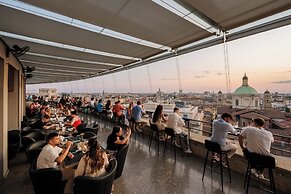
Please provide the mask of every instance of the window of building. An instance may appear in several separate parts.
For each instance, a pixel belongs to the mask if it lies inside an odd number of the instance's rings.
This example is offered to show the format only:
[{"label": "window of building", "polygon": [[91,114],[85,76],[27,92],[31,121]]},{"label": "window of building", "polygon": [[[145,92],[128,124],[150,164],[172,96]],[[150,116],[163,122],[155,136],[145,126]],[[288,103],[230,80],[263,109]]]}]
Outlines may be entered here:
[{"label": "window of building", "polygon": [[255,107],[258,107],[258,101],[256,99],[255,103]]},{"label": "window of building", "polygon": [[235,102],[236,106],[239,106],[239,100],[236,100]]}]

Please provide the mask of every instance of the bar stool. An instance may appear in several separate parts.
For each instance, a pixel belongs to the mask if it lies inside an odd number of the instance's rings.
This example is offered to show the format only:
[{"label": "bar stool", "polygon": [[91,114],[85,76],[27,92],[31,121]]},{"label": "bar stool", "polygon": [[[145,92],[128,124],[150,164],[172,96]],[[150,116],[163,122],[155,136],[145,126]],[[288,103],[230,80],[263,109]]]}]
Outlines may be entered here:
[{"label": "bar stool", "polygon": [[164,157],[167,143],[168,137],[172,137],[169,139],[171,139],[171,143],[174,147],[174,151],[175,163],[176,161],[176,146],[177,148],[176,137],[180,138],[179,139],[179,142],[181,146],[181,153],[183,157],[183,149],[181,137],[182,136],[178,135],[175,134],[173,129],[171,128],[167,128],[166,126],[165,131],[166,136],[164,149],[163,153],[163,157]]},{"label": "bar stool", "polygon": [[158,155],[159,153],[159,146],[160,140],[159,142],[160,133],[163,133],[163,131],[159,131],[159,130],[156,124],[152,124],[151,122],[150,126],[150,130],[149,141],[149,152],[151,148],[151,144],[154,137],[155,138],[157,142],[158,148]]},{"label": "bar stool", "polygon": [[[141,122],[137,122],[133,119],[132,118],[133,132],[134,130],[135,141],[136,139],[137,132],[141,132],[143,136],[144,139],[144,134],[141,128],[142,128],[142,123]],[[139,127],[139,131],[138,129]]]},{"label": "bar stool", "polygon": [[211,160],[211,173],[214,171],[218,173],[220,173],[221,177],[222,191],[223,193],[223,171],[222,156],[225,156],[227,164],[228,171],[230,183],[231,183],[231,177],[230,172],[229,163],[227,155],[227,152],[221,150],[221,148],[219,144],[215,142],[213,142],[209,140],[205,140],[205,147],[207,150],[207,152],[204,165],[202,180],[204,179],[205,172],[206,166],[208,159],[209,150],[212,154],[216,153],[219,154],[220,158],[219,164],[220,168],[220,172],[213,170],[213,166],[213,160]]},{"label": "bar stool", "polygon": [[244,187],[246,186],[246,193],[248,193],[249,185],[251,174],[251,170],[252,168],[256,168],[258,167],[262,169],[267,168],[268,170],[269,175],[270,189],[272,190],[267,190],[272,193],[276,193],[275,183],[272,169],[275,169],[276,163],[275,158],[271,156],[267,156],[255,153],[250,153],[249,155],[247,171],[246,172]]}]

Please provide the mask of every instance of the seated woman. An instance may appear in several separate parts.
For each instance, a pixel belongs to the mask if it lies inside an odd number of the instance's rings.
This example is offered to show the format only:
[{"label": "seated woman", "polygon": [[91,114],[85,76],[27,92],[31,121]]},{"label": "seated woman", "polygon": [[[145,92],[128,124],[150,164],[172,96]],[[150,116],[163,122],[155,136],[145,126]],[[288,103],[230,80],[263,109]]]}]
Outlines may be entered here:
[{"label": "seated woman", "polygon": [[71,111],[71,118],[72,118],[71,120],[66,122],[65,125],[70,126],[72,126],[74,129],[75,131],[77,128],[81,123],[81,119],[76,115],[76,111]]},{"label": "seated woman", "polygon": [[154,124],[156,124],[159,130],[162,131],[160,130],[165,130],[166,125],[167,121],[167,118],[164,116],[163,111],[163,107],[162,105],[158,105],[156,108],[156,109],[153,116],[153,120],[152,120]]},{"label": "seated woman", "polygon": [[51,110],[48,106],[44,106],[42,110],[41,111],[41,115],[43,116],[48,115],[46,116],[51,116]]},{"label": "seated woman", "polygon": [[63,110],[64,108],[63,104],[59,103],[58,102],[57,109],[59,110]]},{"label": "seated woman", "polygon": [[112,118],[112,112],[111,108],[112,110],[112,105],[110,100],[108,100],[105,106],[105,111],[104,112],[108,117]]},{"label": "seated woman", "polygon": [[80,176],[84,176],[97,177],[102,176],[106,174],[106,169],[109,165],[109,163],[107,155],[101,148],[99,143],[96,138],[91,138],[88,143],[89,149],[89,150],[81,159],[75,172],[75,177]]},{"label": "seated woman", "polygon": [[34,102],[32,102],[29,106],[29,115],[30,117],[35,116],[35,112],[36,110]]},{"label": "seated woman", "polygon": [[49,125],[48,123],[50,119],[50,116],[46,115],[44,115],[40,120],[36,121],[34,125],[32,126],[36,129],[40,129],[45,130],[55,129],[57,127],[53,124]]},{"label": "seated woman", "polygon": [[123,146],[123,145],[127,144],[131,134],[131,132],[130,128],[127,128],[126,131],[127,136],[125,137],[123,137],[123,131],[121,127],[117,126],[113,128],[112,133],[108,136],[107,141],[107,149],[110,150],[119,151]]},{"label": "seated woman", "polygon": [[126,110],[126,118],[129,122],[132,118],[132,114],[133,102],[130,102],[130,103],[127,109]]}]

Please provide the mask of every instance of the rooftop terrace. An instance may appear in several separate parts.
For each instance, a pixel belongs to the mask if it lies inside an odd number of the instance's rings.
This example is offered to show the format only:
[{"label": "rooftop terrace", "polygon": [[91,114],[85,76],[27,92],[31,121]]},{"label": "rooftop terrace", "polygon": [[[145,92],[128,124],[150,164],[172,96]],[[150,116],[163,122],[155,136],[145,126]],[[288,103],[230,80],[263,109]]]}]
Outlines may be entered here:
[{"label": "rooftop terrace", "polygon": [[[197,134],[192,137],[191,144],[192,154],[181,156],[180,152],[177,153],[177,160],[175,164],[173,153],[167,152],[164,159],[160,151],[159,156],[157,153],[157,148],[154,143],[150,152],[149,151],[147,135],[146,137],[138,136],[136,140],[133,137],[130,142],[129,150],[126,161],[125,168],[121,177],[114,182],[115,187],[114,194],[169,193],[185,194],[196,193],[221,193],[220,176],[214,172],[211,176],[210,170],[206,170],[204,181],[201,180],[205,153],[203,136]],[[14,194],[33,193],[33,189],[28,174],[28,169],[29,165],[26,159],[25,152],[20,152],[16,158],[10,161],[10,172],[6,180],[0,182],[1,193],[6,194]],[[245,193],[243,187],[244,173],[246,169],[246,162],[239,151],[230,161],[232,183],[229,182],[226,174],[224,184],[224,192],[231,194]],[[278,193],[288,193],[291,189],[290,184],[291,176],[290,169],[281,169],[282,166],[290,167],[289,163],[279,160],[278,167],[274,173]],[[106,147],[106,139],[110,132],[113,126],[112,122],[101,120],[91,115],[82,115],[82,119],[90,123],[97,121],[100,127],[98,138],[102,145]],[[250,187],[250,193],[260,194],[266,192],[254,187]],[[258,184],[252,180],[253,185]]]}]

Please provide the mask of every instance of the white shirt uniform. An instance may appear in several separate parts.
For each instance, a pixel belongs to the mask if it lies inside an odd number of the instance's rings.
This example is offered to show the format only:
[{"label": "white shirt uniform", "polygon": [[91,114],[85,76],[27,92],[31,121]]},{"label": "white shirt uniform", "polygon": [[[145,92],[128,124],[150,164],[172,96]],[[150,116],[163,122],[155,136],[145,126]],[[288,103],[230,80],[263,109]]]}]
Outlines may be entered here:
[{"label": "white shirt uniform", "polygon": [[57,146],[53,147],[52,145],[48,144],[42,149],[42,150],[37,160],[37,169],[50,168],[56,168],[58,167],[57,162],[55,162],[56,159],[62,151],[63,149]]},{"label": "white shirt uniform", "polygon": [[174,130],[175,134],[179,134],[183,132],[182,131],[181,126],[182,128],[185,124],[184,119],[183,121],[182,117],[175,113],[173,113],[168,116],[167,125],[168,128],[172,128]]},{"label": "white shirt uniform", "polygon": [[246,127],[241,133],[242,136],[246,138],[246,147],[248,150],[248,151],[264,155],[271,156],[270,152],[271,144],[274,140],[272,133],[268,131],[263,128],[260,129],[256,127]]},{"label": "white shirt uniform", "polygon": [[229,123],[228,123],[222,119],[218,119],[213,121],[212,132],[211,141],[215,142],[219,144],[221,145],[219,146],[225,146],[226,137],[228,132],[235,133],[237,132],[235,128]]}]

